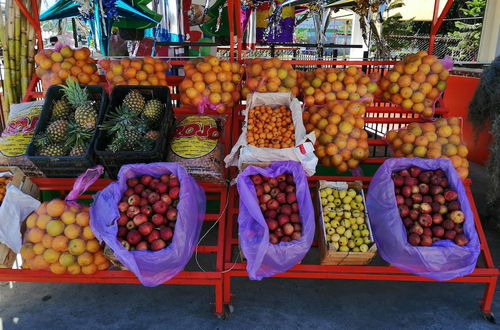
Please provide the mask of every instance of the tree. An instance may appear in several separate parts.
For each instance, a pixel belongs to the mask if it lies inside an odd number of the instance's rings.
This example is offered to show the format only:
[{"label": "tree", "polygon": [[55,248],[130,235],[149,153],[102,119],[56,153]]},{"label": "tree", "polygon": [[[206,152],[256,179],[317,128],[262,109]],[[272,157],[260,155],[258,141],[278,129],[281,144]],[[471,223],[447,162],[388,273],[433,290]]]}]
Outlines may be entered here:
[{"label": "tree", "polygon": [[466,18],[470,18],[477,17],[477,19],[471,20],[474,23],[469,23],[458,21],[455,22],[455,27],[457,30],[448,33],[449,36],[460,40],[456,46],[449,47],[449,49],[453,51],[453,56],[455,59],[462,60],[470,59],[470,53],[478,50],[481,35],[482,25],[482,18],[484,14],[486,0],[467,0],[464,7],[460,8],[460,13]]}]

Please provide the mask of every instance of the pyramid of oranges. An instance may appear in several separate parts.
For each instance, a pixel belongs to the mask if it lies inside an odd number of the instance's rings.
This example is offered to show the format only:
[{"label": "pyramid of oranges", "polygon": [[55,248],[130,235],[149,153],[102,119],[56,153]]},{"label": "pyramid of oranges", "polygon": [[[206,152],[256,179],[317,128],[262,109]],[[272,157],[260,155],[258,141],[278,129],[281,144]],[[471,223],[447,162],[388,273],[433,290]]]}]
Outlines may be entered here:
[{"label": "pyramid of oranges", "polygon": [[386,100],[419,114],[423,117],[428,118],[432,117],[434,113],[433,106],[440,93],[444,91],[446,87],[446,82],[449,76],[449,72],[435,56],[431,55],[424,51],[419,51],[418,53],[408,55],[400,62],[394,65],[394,68],[386,73],[379,83],[380,88],[377,94],[382,96]]},{"label": "pyramid of oranges", "polygon": [[73,49],[66,46],[57,51],[50,49],[46,49],[42,50],[35,55],[35,61],[37,65],[36,72],[37,76],[42,80],[43,89],[45,90],[52,85],[62,84],[67,78],[72,77],[81,84],[86,85],[95,85],[99,84],[100,80],[97,70],[96,62],[90,56],[90,50],[85,47],[78,49]]},{"label": "pyramid of oranges", "polygon": [[299,83],[301,95],[306,106],[318,105],[322,105],[330,101],[341,100],[355,101],[371,103],[373,95],[377,88],[377,84],[362,72],[360,68],[354,66],[350,66],[345,69],[329,68],[319,68],[299,74]]},{"label": "pyramid of oranges", "polygon": [[240,100],[239,84],[245,71],[239,63],[222,60],[208,54],[207,56],[189,61],[184,67],[185,77],[179,86],[180,90],[180,99],[183,105],[197,107],[201,113],[208,109],[217,111],[219,113],[225,113],[227,107],[231,107]]},{"label": "pyramid of oranges", "polygon": [[323,166],[332,167],[336,167],[337,171],[344,172],[350,169],[358,167],[360,163],[368,157],[368,135],[364,128],[364,121],[363,116],[366,111],[366,104],[363,102],[357,102],[333,100],[326,103],[326,105],[314,105],[305,109],[303,113],[303,119],[307,133],[314,131],[316,136],[315,153]]},{"label": "pyramid of oranges", "polygon": [[248,94],[254,92],[266,93],[275,92],[283,92],[292,93],[297,96],[299,91],[297,85],[297,74],[291,64],[284,62],[277,58],[264,59],[262,58],[255,58],[247,61],[246,64],[246,83],[241,92],[243,99],[246,99]]},{"label": "pyramid of oranges", "polygon": [[106,80],[111,87],[118,85],[131,85],[164,86],[168,86],[166,73],[169,69],[169,63],[161,59],[156,59],[148,56],[143,58],[126,58],[119,60],[111,60],[105,59],[98,62],[99,66],[105,71]]},{"label": "pyramid of oranges", "polygon": [[26,219],[26,232],[24,238],[24,243],[21,249],[21,255],[23,259],[23,267],[34,270],[49,270],[57,275],[67,273],[74,274],[92,274],[99,270],[109,269],[109,262],[104,255],[101,246],[95,237],[89,225],[89,208],[85,206],[66,204],[64,200],[56,199],[49,202],[42,203],[40,207]]},{"label": "pyramid of oranges", "polygon": [[386,140],[392,148],[394,153],[394,157],[440,158],[449,159],[462,179],[467,178],[469,164],[467,159],[468,149],[462,140],[461,123],[460,118],[454,117],[437,119],[435,122],[417,123],[411,123],[407,127],[396,130],[391,130],[386,133]]}]

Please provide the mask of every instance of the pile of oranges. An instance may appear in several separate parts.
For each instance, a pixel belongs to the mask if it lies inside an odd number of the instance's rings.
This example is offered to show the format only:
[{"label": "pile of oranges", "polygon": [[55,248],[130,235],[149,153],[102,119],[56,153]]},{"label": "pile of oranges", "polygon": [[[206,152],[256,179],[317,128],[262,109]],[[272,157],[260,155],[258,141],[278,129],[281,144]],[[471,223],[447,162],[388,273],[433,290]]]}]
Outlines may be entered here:
[{"label": "pile of oranges", "polygon": [[238,86],[242,78],[244,71],[243,67],[239,63],[222,60],[208,54],[207,56],[189,61],[184,67],[185,77],[179,86],[180,90],[180,99],[183,105],[198,107],[199,112],[208,109],[216,110],[219,113],[225,113],[227,107],[232,107],[240,98],[240,93]]},{"label": "pile of oranges", "polygon": [[56,199],[49,202],[42,203],[40,207],[26,219],[26,230],[24,244],[21,249],[21,255],[23,259],[23,267],[35,270],[49,270],[56,274],[68,273],[73,274],[92,274],[99,270],[105,270],[111,265],[104,255],[101,246],[95,237],[89,225],[89,207],[67,205],[63,200]]},{"label": "pile of oranges", "polygon": [[6,193],[6,188],[8,184],[12,181],[12,177],[8,176],[2,176],[4,177],[0,177],[0,205],[4,198]]},{"label": "pile of oranges", "polygon": [[380,88],[377,94],[382,95],[384,99],[419,114],[423,117],[428,118],[432,117],[434,113],[433,105],[439,94],[445,90],[449,72],[434,55],[429,55],[424,51],[419,51],[418,53],[408,55],[383,77],[379,83]]},{"label": "pile of oranges", "polygon": [[98,62],[99,65],[105,72],[106,79],[111,87],[117,85],[135,85],[168,86],[166,73],[169,69],[169,64],[165,61],[148,56],[143,58],[136,58],[132,59],[126,58],[119,60],[109,60],[105,59]]},{"label": "pile of oranges", "polygon": [[85,47],[78,49],[73,49],[69,47],[63,47],[59,52],[51,49],[46,49],[42,50],[35,55],[35,61],[37,65],[36,72],[37,76],[42,79],[43,89],[45,90],[52,85],[63,84],[67,78],[72,77],[80,83],[86,85],[91,84],[95,85],[99,84],[100,80],[95,62],[90,56],[90,50]]},{"label": "pile of oranges", "polygon": [[338,101],[328,101],[324,106],[312,106],[306,109],[303,113],[303,119],[307,133],[314,131],[316,136],[315,154],[320,160],[322,165],[327,167],[334,166],[340,172],[344,172],[350,169],[358,167],[360,163],[368,157],[368,135],[364,128],[364,121],[363,116],[366,111],[366,105],[362,102]]},{"label": "pile of oranges", "polygon": [[351,66],[345,69],[327,68],[318,68],[312,71],[302,72],[299,74],[298,81],[300,88],[301,95],[306,106],[318,105],[322,105],[330,101],[341,100],[357,101],[360,100],[370,103],[373,98],[373,94],[377,89],[377,83],[373,81],[361,71],[359,67]]},{"label": "pile of oranges", "polygon": [[246,61],[246,84],[242,89],[242,98],[246,99],[249,93],[256,92],[264,93],[277,92],[290,92],[297,96],[299,91],[297,85],[297,74],[290,64],[284,62],[277,58],[266,59],[257,58]]},{"label": "pile of oranges", "polygon": [[461,137],[462,135],[460,118],[454,117],[437,119],[435,122],[417,123],[411,123],[407,127],[397,130],[391,130],[386,133],[386,140],[392,148],[394,152],[393,157],[400,157],[440,158],[449,159],[462,179],[467,178],[469,164],[467,160],[468,150]]},{"label": "pile of oranges", "polygon": [[265,148],[275,148],[277,149],[293,147],[295,146],[295,129],[292,118],[290,109],[283,105],[274,109],[269,106],[259,106],[255,107],[249,111],[247,123],[247,140],[248,144],[258,147]]}]

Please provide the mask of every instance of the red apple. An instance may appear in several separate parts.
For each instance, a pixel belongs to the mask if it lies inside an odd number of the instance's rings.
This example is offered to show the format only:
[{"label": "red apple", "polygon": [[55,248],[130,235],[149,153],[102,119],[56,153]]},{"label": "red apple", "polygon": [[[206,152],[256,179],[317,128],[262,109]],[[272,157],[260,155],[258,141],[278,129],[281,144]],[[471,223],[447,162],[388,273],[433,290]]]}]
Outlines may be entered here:
[{"label": "red apple", "polygon": [[290,222],[293,223],[300,223],[300,217],[298,213],[292,213],[290,216]]},{"label": "red apple", "polygon": [[128,241],[124,240],[123,241],[122,239],[121,244],[126,250],[130,250],[131,248],[130,243]]},{"label": "red apple", "polygon": [[412,221],[416,221],[420,215],[420,211],[416,209],[411,209],[409,212],[409,217]]},{"label": "red apple", "polygon": [[271,197],[274,198],[280,193],[280,189],[278,188],[272,188],[271,192],[270,193]]},{"label": "red apple", "polygon": [[439,237],[443,237],[445,233],[445,231],[443,227],[441,226],[435,226],[432,228],[432,232],[434,236]]},{"label": "red apple", "polygon": [[170,188],[177,187],[181,186],[180,185],[180,182],[178,178],[173,174],[170,175],[169,186]]},{"label": "red apple", "polygon": [[411,175],[409,174],[408,170],[405,169],[398,172],[400,173],[397,173],[401,176],[406,177]]},{"label": "red apple", "polygon": [[134,188],[139,182],[140,181],[136,178],[131,178],[127,180],[127,186],[131,188]]},{"label": "red apple", "polygon": [[170,179],[169,175],[165,174],[163,175],[161,175],[160,178],[160,182],[167,184],[168,184]]},{"label": "red apple", "polygon": [[279,208],[279,204],[277,200],[272,199],[268,201],[267,204],[266,203],[268,209],[273,209],[275,210]]},{"label": "red apple", "polygon": [[277,187],[278,186],[278,182],[277,178],[269,178],[269,180],[268,181],[271,186],[271,188]]},{"label": "red apple", "polygon": [[282,228],[283,228],[283,231],[285,235],[289,236],[293,234],[294,230],[294,228],[292,224],[290,223],[285,223]]},{"label": "red apple", "polygon": [[279,241],[278,237],[274,234],[270,234],[269,237],[269,242],[272,244],[278,244],[279,242]]},{"label": "red apple", "polygon": [[296,202],[292,204],[292,212],[297,213],[299,212],[298,205]]},{"label": "red apple", "polygon": [[151,182],[153,178],[152,177],[148,175],[145,175],[140,178],[140,182],[145,186],[149,186],[149,185]]},{"label": "red apple", "polygon": [[409,208],[411,208],[412,207],[414,203],[412,199],[410,198],[405,198],[405,200],[404,205],[405,205]]},{"label": "red apple", "polygon": [[134,194],[130,196],[129,196],[128,200],[128,204],[131,206],[136,206],[140,204],[140,196],[135,194]]},{"label": "red apple", "polygon": [[443,220],[444,220],[441,214],[437,213],[434,213],[432,216],[432,217],[433,224],[440,225],[438,224],[442,224]]},{"label": "red apple", "polygon": [[409,215],[409,208],[405,205],[401,205],[399,206],[398,207],[399,213],[401,217],[402,218],[403,218]]},{"label": "red apple", "polygon": [[424,195],[422,201],[423,203],[427,203],[429,204],[433,203],[433,198],[429,195]]},{"label": "red apple", "polygon": [[165,219],[163,215],[159,214],[154,214],[151,220],[154,225],[159,226],[165,224]]},{"label": "red apple", "polygon": [[150,204],[155,204],[156,202],[160,200],[160,195],[156,192],[151,192],[147,198]]},{"label": "red apple", "polygon": [[409,244],[413,245],[414,246],[418,246],[420,243],[420,236],[414,233],[412,233],[408,236],[408,240]]},{"label": "red apple", "polygon": [[164,249],[166,247],[166,243],[162,239],[158,239],[151,242],[151,249],[152,251],[156,251]]},{"label": "red apple", "polygon": [[142,238],[142,237],[138,230],[132,229],[134,230],[129,231],[127,235],[127,240],[129,244],[134,245],[140,242]]},{"label": "red apple", "polygon": [[453,230],[446,230],[444,234],[444,238],[449,240],[454,241],[455,238],[457,233]]},{"label": "red apple", "polygon": [[427,203],[421,203],[420,205],[420,209],[421,213],[427,214],[431,213],[432,209],[431,205]]},{"label": "red apple", "polygon": [[404,182],[404,178],[402,176],[395,174],[393,176],[393,180],[394,184],[396,187],[400,187],[403,186]]},{"label": "red apple", "polygon": [[169,241],[173,236],[173,232],[171,228],[169,227],[162,227],[160,230],[160,235],[161,239],[165,241]]},{"label": "red apple", "polygon": [[456,200],[453,201],[452,201],[447,204],[448,210],[453,211],[457,211],[461,210],[461,207],[460,202],[459,202]]},{"label": "red apple", "polygon": [[268,226],[269,230],[273,231],[274,230],[278,227],[278,222],[276,220],[272,219],[267,219],[266,222]]},{"label": "red apple", "polygon": [[149,185],[150,189],[157,191],[156,190],[157,185],[160,183],[160,180],[155,178],[153,178],[150,183]]},{"label": "red apple", "polygon": [[458,197],[458,193],[455,191],[451,190],[448,190],[444,191],[444,198],[448,201],[450,202],[456,200]]},{"label": "red apple", "polygon": [[291,238],[292,240],[296,240],[300,239],[302,235],[301,232],[297,231],[296,231],[292,233]]},{"label": "red apple", "polygon": [[284,181],[286,181],[286,174],[282,174],[276,177],[276,178],[278,181],[278,183]]},{"label": "red apple", "polygon": [[277,216],[278,215],[276,210],[267,210],[264,212],[264,216],[267,218],[275,219]]},{"label": "red apple", "polygon": [[285,193],[281,192],[276,195],[276,200],[281,204],[285,204],[287,201],[287,195]]},{"label": "red apple", "polygon": [[168,189],[168,186],[164,183],[159,182],[156,186],[155,188],[158,193],[161,194],[166,193]]},{"label": "red apple", "polygon": [[155,203],[153,205],[153,209],[155,213],[160,214],[165,214],[167,211],[168,207],[165,202],[159,200]]},{"label": "red apple", "polygon": [[290,185],[294,184],[294,180],[293,175],[289,174],[287,174],[286,177],[286,182]]},{"label": "red apple", "polygon": [[267,206],[266,203],[262,203],[259,205],[262,212],[266,211],[267,210]]},{"label": "red apple", "polygon": [[468,239],[465,235],[461,234],[459,234],[455,236],[454,242],[459,246],[463,246],[467,244],[468,244],[469,240]]},{"label": "red apple", "polygon": [[281,238],[281,242],[289,242],[291,241],[291,237],[289,236],[285,236]]},{"label": "red apple", "polygon": [[166,216],[169,221],[176,221],[177,219],[178,212],[176,208],[170,207],[167,211]]},{"label": "red apple", "polygon": [[407,186],[416,186],[418,184],[418,180],[416,178],[412,177],[405,177],[404,180],[404,185]]},{"label": "red apple", "polygon": [[125,226],[128,221],[128,218],[126,214],[125,213],[121,213],[120,216],[117,221],[117,225],[121,226]]},{"label": "red apple", "polygon": [[286,202],[290,204],[295,203],[297,199],[296,198],[296,194],[295,192],[291,192],[287,194],[286,198]]},{"label": "red apple", "polygon": [[432,237],[427,235],[422,235],[421,238],[421,243],[420,241],[421,246],[431,246],[433,242],[432,241]]},{"label": "red apple", "polygon": [[286,194],[287,193],[291,193],[296,191],[296,189],[295,185],[287,185],[285,189]]},{"label": "red apple", "polygon": [[429,227],[431,226],[433,222],[432,221],[432,216],[431,218],[430,214],[421,214],[419,218],[418,219],[418,223],[423,227]]},{"label": "red apple", "polygon": [[441,178],[440,184],[443,188],[447,188],[449,184],[448,179],[446,177],[442,177],[444,178]]},{"label": "red apple", "polygon": [[413,222],[411,218],[406,217],[406,218],[403,219],[403,223],[406,228],[410,228],[413,224]]},{"label": "red apple", "polygon": [[423,199],[423,198],[422,194],[418,193],[413,193],[411,196],[411,197],[415,204],[416,203],[421,203]]},{"label": "red apple", "polygon": [[130,206],[127,211],[126,213],[127,217],[131,219],[136,216],[136,215],[140,213],[140,208],[136,206]]},{"label": "red apple", "polygon": [[419,235],[419,236],[423,234],[423,227],[417,223],[413,223],[415,224],[410,228],[410,233],[413,233]]},{"label": "red apple", "polygon": [[263,195],[264,191],[263,185],[255,185],[255,188],[257,197],[259,197]]},{"label": "red apple", "polygon": [[420,183],[418,187],[419,187],[419,192],[424,195],[428,194],[429,192],[429,187],[428,185],[424,183]]},{"label": "red apple", "polygon": [[292,213],[292,209],[291,205],[287,204],[285,204],[280,207],[280,213],[284,214],[285,215],[290,216]]},{"label": "red apple", "polygon": [[148,219],[146,215],[142,214],[137,214],[133,219],[134,224],[137,226],[139,226],[144,223],[147,222]]},{"label": "red apple", "polygon": [[464,213],[461,211],[453,211],[449,216],[449,217],[454,223],[459,224],[464,222]]},{"label": "red apple", "polygon": [[129,231],[135,228],[136,228],[136,227],[135,223],[131,220],[129,221],[128,221],[126,225],[126,229],[130,230]]},{"label": "red apple", "polygon": [[177,186],[171,188],[168,193],[172,200],[178,199],[179,198],[180,188],[181,187]]},{"label": "red apple", "polygon": [[302,230],[302,228],[301,224],[297,223],[294,223],[293,225],[295,233],[296,232],[301,232]]},{"label": "red apple", "polygon": [[141,207],[141,213],[144,215],[149,217],[153,212],[152,207],[150,205],[146,205]]},{"label": "red apple", "polygon": [[287,183],[284,181],[280,182],[279,181],[278,187],[280,190],[280,191],[284,192],[287,186]]},{"label": "red apple", "polygon": [[142,184],[138,184],[134,187],[134,191],[136,195],[137,194],[140,195],[145,188],[146,187]]},{"label": "red apple", "polygon": [[160,200],[166,203],[168,206],[172,204],[172,200],[170,196],[166,193],[165,193],[161,195]]},{"label": "red apple", "polygon": [[411,176],[415,178],[416,178],[422,173],[422,169],[418,168],[420,167],[413,166],[412,167],[411,166],[409,170],[410,176]]},{"label": "red apple", "polygon": [[147,239],[148,243],[152,243],[155,240],[160,238],[160,234],[159,230],[156,230],[156,229],[152,231],[147,237]]},{"label": "red apple", "polygon": [[278,227],[274,232],[275,235],[279,238],[280,238],[284,235],[283,232],[282,228],[280,227]]},{"label": "red apple", "polygon": [[433,195],[437,195],[442,194],[444,190],[441,186],[437,185],[431,185],[430,188],[430,194]]},{"label": "red apple", "polygon": [[124,226],[118,226],[117,235],[117,237],[122,238],[124,238],[127,234],[129,230]]},{"label": "red apple", "polygon": [[138,227],[138,231],[142,234],[140,235],[146,236],[150,234],[152,232],[153,228],[153,224],[149,222],[146,222],[142,224]]},{"label": "red apple", "polygon": [[138,243],[135,248],[137,250],[147,250],[149,249],[148,244],[146,241],[142,241]]},{"label": "red apple", "polygon": [[139,205],[139,206],[143,207],[141,206],[149,205],[149,201],[145,198],[141,198]]},{"label": "red apple", "polygon": [[125,196],[129,197],[133,195],[134,193],[134,189],[132,188],[128,188],[130,189],[127,189],[124,193]]},{"label": "red apple", "polygon": [[262,184],[263,181],[261,176],[259,175],[255,175],[251,176],[251,179],[254,184],[254,185],[258,185]]},{"label": "red apple", "polygon": [[443,220],[442,226],[447,230],[451,230],[455,227],[455,223],[452,220],[448,219],[444,221]]},{"label": "red apple", "polygon": [[403,205],[405,200],[403,196],[401,195],[396,195],[396,201],[397,205]]},{"label": "red apple", "polygon": [[121,202],[118,204],[118,208],[120,212],[126,212],[129,206],[128,202]]},{"label": "red apple", "polygon": [[432,234],[432,231],[430,227],[425,227],[423,233],[423,235],[430,236],[431,238]]},{"label": "red apple", "polygon": [[289,217],[283,214],[277,216],[279,217],[277,218],[279,226],[283,226],[285,224],[290,222],[290,221]]},{"label": "red apple", "polygon": [[401,194],[405,197],[410,197],[412,193],[411,186],[403,186],[401,189]]}]

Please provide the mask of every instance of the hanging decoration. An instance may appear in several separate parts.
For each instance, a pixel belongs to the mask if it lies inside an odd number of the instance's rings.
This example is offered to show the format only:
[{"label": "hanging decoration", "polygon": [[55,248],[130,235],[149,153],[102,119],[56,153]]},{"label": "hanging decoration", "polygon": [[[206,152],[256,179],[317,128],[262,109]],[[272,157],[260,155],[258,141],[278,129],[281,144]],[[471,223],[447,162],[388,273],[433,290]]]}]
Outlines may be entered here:
[{"label": "hanging decoration", "polygon": [[384,39],[379,33],[376,24],[377,19],[381,16],[380,12],[385,10],[388,0],[357,0],[352,8],[352,9],[359,17],[362,34],[365,44],[369,46],[370,40],[373,44],[375,50],[374,54],[375,58],[390,58],[390,51],[386,41]]},{"label": "hanging decoration", "polygon": [[227,0],[216,0],[216,2],[205,12],[208,17],[208,21],[200,26],[201,31],[205,34],[212,36],[219,37],[225,37],[229,36],[229,26],[228,13]]},{"label": "hanging decoration", "polygon": [[154,3],[156,12],[161,14],[163,18],[156,28],[155,36],[157,41],[168,42],[182,42],[184,39],[184,11],[182,7],[182,1],[178,0],[162,0]]},{"label": "hanging decoration", "polygon": [[257,42],[293,42],[293,34],[295,23],[295,6],[283,6],[279,1],[272,1],[270,2],[262,3],[257,7],[256,20],[256,36]]}]

